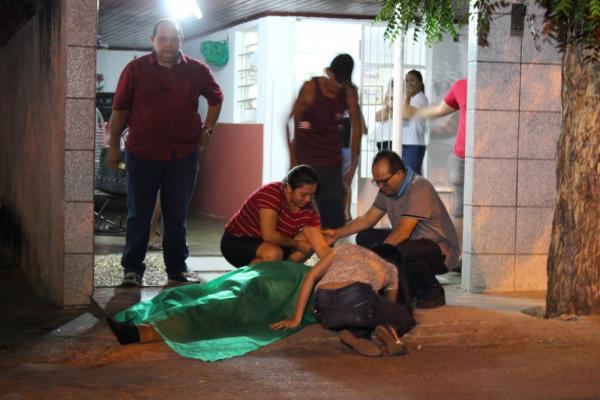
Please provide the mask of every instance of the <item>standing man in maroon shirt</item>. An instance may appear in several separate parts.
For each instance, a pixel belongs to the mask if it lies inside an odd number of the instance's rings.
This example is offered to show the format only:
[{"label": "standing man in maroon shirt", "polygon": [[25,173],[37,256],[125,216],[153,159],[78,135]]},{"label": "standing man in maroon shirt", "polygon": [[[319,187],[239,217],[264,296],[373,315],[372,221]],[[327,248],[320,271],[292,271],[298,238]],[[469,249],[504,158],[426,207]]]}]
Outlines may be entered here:
[{"label": "standing man in maroon shirt", "polygon": [[[333,59],[329,67],[325,69],[325,77],[315,77],[304,83],[296,100],[291,114],[295,124],[295,135],[293,140],[288,139],[292,167],[301,163],[313,167],[319,175],[319,188],[315,198],[323,228],[339,228],[345,224],[344,199],[344,181],[349,188],[358,164],[358,152],[362,129],[362,124],[357,91],[351,80],[354,64],[352,57],[347,54],[340,54]],[[346,109],[349,113],[351,128],[350,152],[351,156],[350,167],[346,175],[342,177],[342,142],[341,133],[343,126],[343,115]]]},{"label": "standing man in maroon shirt", "polygon": [[[115,95],[110,123],[110,144],[106,161],[109,167],[116,168],[120,161],[119,140],[125,126],[130,127],[126,142],[125,162],[127,167],[128,211],[126,241],[121,262],[124,268],[123,286],[141,286],[145,267],[143,262],[146,254],[152,214],[157,195],[160,189],[162,214],[164,220],[163,255],[170,284],[185,283],[186,261],[188,254],[186,242],[186,226],[187,208],[192,196],[198,171],[198,153],[208,143],[219,115],[223,96],[208,67],[199,61],[186,56],[181,51],[183,35],[178,22],[164,18],[156,23],[151,38],[153,52],[130,62],[122,72]],[[204,125],[198,112],[198,96],[205,96],[209,106]]]}]

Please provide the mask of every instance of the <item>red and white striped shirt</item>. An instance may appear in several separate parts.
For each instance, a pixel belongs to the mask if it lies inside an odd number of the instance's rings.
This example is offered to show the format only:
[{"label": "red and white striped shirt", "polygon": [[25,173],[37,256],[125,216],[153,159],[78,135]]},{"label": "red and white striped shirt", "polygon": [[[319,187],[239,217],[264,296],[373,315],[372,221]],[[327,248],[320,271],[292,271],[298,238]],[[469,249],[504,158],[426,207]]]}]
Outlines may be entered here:
[{"label": "red and white striped shirt", "polygon": [[320,227],[319,215],[310,203],[295,213],[289,210],[284,191],[284,186],[282,182],[272,182],[260,188],[250,195],[243,205],[228,222],[225,228],[226,232],[235,236],[242,237],[250,237],[261,238],[260,221],[259,211],[264,208],[275,210],[278,215],[276,230],[289,237],[293,237],[305,226],[309,226]]}]

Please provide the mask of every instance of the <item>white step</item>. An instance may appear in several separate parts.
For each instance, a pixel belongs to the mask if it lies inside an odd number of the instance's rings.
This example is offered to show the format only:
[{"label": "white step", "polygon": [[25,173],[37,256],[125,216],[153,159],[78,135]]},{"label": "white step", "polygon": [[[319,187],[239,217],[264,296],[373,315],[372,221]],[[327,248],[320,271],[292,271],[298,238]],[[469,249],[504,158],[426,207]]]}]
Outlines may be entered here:
[{"label": "white step", "polygon": [[187,266],[189,271],[200,272],[207,272],[224,273],[236,269],[228,263],[223,257],[217,256],[201,256],[199,257],[188,257],[186,261]]}]

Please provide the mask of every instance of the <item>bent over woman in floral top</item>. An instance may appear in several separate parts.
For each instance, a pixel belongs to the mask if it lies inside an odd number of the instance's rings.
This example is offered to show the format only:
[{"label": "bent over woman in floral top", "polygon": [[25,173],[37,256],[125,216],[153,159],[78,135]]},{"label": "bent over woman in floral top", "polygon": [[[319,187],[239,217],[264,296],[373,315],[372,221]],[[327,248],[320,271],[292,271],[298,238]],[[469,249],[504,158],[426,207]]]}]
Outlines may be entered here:
[{"label": "bent over woman in floral top", "polygon": [[[291,318],[271,324],[271,330],[294,328],[299,325],[316,283],[316,291],[314,301],[316,319],[331,330],[340,330],[340,340],[360,354],[365,356],[396,355],[405,354],[405,349],[399,337],[409,331],[415,324],[407,292],[402,285],[401,276],[397,267],[366,248],[350,244],[342,244],[315,265],[304,277],[297,299],[294,313]],[[385,258],[392,259],[397,252],[390,245],[382,245],[372,250]],[[384,345],[383,351],[371,338],[372,331]],[[400,302],[396,301],[400,292]]]}]

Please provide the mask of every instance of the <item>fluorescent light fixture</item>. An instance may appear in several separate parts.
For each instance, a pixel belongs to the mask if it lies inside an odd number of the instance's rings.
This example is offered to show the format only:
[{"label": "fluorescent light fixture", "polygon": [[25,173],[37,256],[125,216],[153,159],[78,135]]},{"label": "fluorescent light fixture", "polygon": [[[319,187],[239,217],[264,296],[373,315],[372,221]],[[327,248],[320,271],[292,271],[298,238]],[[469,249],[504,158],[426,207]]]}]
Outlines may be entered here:
[{"label": "fluorescent light fixture", "polygon": [[196,19],[202,19],[203,15],[198,5],[196,0],[167,0],[166,5],[172,17],[178,19],[186,18],[190,15],[194,15]]}]

